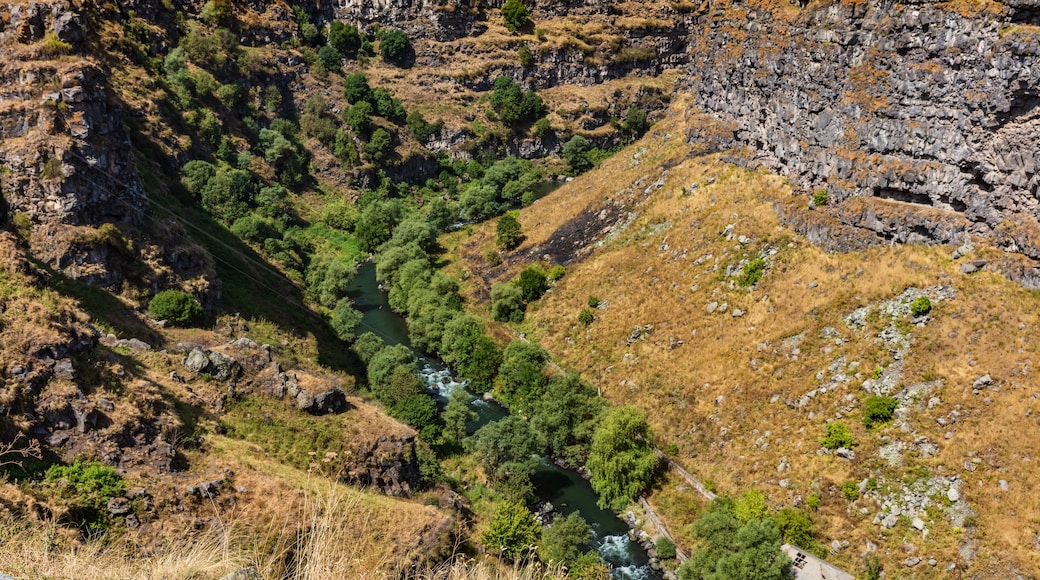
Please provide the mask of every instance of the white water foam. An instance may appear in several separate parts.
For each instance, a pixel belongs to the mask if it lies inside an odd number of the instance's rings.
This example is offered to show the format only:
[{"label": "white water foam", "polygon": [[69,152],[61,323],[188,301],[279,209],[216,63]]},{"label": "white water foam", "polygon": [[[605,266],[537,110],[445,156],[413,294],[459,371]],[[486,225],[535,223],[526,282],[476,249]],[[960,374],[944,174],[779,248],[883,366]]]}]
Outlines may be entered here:
[{"label": "white water foam", "polygon": [[655,577],[652,569],[646,565],[637,565],[633,564],[621,566],[614,564],[620,562],[632,561],[633,545],[627,534],[605,535],[598,546],[597,551],[603,559],[613,566],[611,576],[613,580],[649,580]]}]

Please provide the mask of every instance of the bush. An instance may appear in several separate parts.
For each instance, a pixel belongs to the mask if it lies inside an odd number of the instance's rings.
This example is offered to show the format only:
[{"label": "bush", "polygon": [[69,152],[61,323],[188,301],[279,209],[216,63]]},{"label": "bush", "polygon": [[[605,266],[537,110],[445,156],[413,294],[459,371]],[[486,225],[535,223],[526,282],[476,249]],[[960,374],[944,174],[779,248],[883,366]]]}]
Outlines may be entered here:
[{"label": "bush", "polygon": [[813,493],[808,496],[806,500],[806,505],[810,510],[815,511],[819,509],[821,502],[819,495]]},{"label": "bush", "polygon": [[912,301],[910,308],[911,315],[914,317],[920,317],[928,314],[932,307],[929,297],[921,296]]},{"label": "bush", "polygon": [[575,135],[563,145],[562,155],[567,161],[574,173],[579,174],[584,172],[592,168],[593,164],[588,155],[591,145],[589,141],[583,136],[579,135]]},{"label": "bush", "polygon": [[532,122],[545,116],[547,111],[541,98],[533,91],[523,91],[521,87],[507,76],[499,76],[495,81],[489,101],[492,107],[504,124],[512,126],[527,122]]},{"label": "bush", "polygon": [[593,295],[589,295],[587,299],[587,304],[589,308],[596,308],[600,305],[600,300],[597,296]]},{"label": "bush", "polygon": [[506,502],[499,505],[495,515],[483,537],[483,542],[489,551],[499,553],[504,560],[511,561],[520,560],[530,556],[529,548],[537,544],[540,536],[541,528],[539,523],[525,506],[517,503]]},{"label": "bush", "polygon": [[530,23],[529,17],[530,13],[528,9],[521,0],[506,0],[501,9],[502,13],[503,23],[509,31],[515,33],[529,25]]},{"label": "bush", "polygon": [[527,45],[522,45],[518,50],[518,58],[521,65],[524,69],[530,69],[534,64],[534,57],[532,52]]},{"label": "bush", "polygon": [[503,260],[499,252],[493,249],[489,249],[484,253],[485,260],[490,267],[495,267],[501,264]]},{"label": "bush", "polygon": [[754,286],[761,278],[765,269],[765,260],[762,258],[756,258],[751,260],[743,266],[738,281],[741,286],[748,287]]},{"label": "bush", "polygon": [[348,25],[338,20],[331,23],[328,34],[328,44],[336,49],[345,58],[355,59],[363,43],[363,39],[357,27],[353,25]]},{"label": "bush", "polygon": [[655,542],[655,549],[659,558],[664,560],[676,558],[676,547],[673,541],[667,537],[661,536]]},{"label": "bush", "polygon": [[894,398],[890,397],[872,395],[866,398],[863,422],[867,428],[871,428],[875,426],[889,422],[893,419],[894,412],[898,405],[898,400]]},{"label": "bush", "polygon": [[365,146],[365,151],[375,162],[381,162],[388,158],[394,149],[392,136],[388,131],[382,128],[377,128],[372,134],[370,140]]},{"label": "bush", "polygon": [[742,525],[754,519],[762,519],[768,515],[768,509],[765,496],[762,492],[756,489],[751,489],[746,492],[738,499],[734,502],[733,511],[739,522]]},{"label": "bush", "polygon": [[826,434],[824,438],[820,440],[820,444],[826,448],[834,450],[840,448],[850,448],[858,444],[846,425],[839,421],[834,421],[826,425]]},{"label": "bush", "polygon": [[524,315],[524,303],[522,290],[514,284],[506,283],[497,283],[492,285],[491,292],[491,313],[494,320],[501,322],[522,322]]},{"label": "bush", "polygon": [[547,274],[538,266],[527,266],[521,273],[515,282],[522,292],[523,299],[527,302],[531,302],[539,299],[549,288]]},{"label": "bush", "polygon": [[43,483],[57,487],[58,494],[70,504],[69,515],[84,532],[91,535],[102,534],[111,524],[111,517],[106,509],[108,500],[122,495],[127,485],[114,469],[95,461],[84,462],[78,459],[70,466],[53,465],[46,470]]},{"label": "bush", "polygon": [[349,298],[342,298],[337,303],[331,314],[330,321],[330,325],[339,339],[348,342],[354,341],[357,335],[357,330],[362,321],[363,316],[362,313],[355,309],[352,302]]},{"label": "bush", "polygon": [[828,191],[825,189],[821,189],[813,193],[812,198],[812,207],[820,207],[828,205],[829,199]]},{"label": "bush", "polygon": [[414,110],[406,116],[406,124],[414,136],[420,143],[427,143],[431,138],[439,133],[441,128],[440,123],[434,124],[429,123],[419,111]]},{"label": "bush", "polygon": [[558,264],[551,267],[547,275],[547,279],[549,283],[554,283],[559,280],[565,275],[566,271],[565,267]]},{"label": "bush", "polygon": [[344,97],[352,104],[371,101],[372,96],[372,90],[367,81],[367,77],[362,73],[354,73],[347,75],[344,79]]},{"label": "bush", "polygon": [[783,541],[809,551],[819,553],[820,547],[814,536],[814,523],[809,515],[802,510],[788,507],[777,511],[773,518],[782,535]]},{"label": "bush", "polygon": [[548,563],[569,565],[580,557],[592,537],[592,529],[577,511],[566,516],[556,515],[551,524],[542,530],[542,539],[539,549],[539,558],[544,562]]},{"label": "bush", "polygon": [[358,136],[367,136],[372,131],[373,125],[371,118],[374,111],[373,106],[366,101],[362,101],[351,106],[345,113],[345,121]]},{"label": "bush", "polygon": [[180,290],[170,289],[159,292],[149,301],[148,309],[149,315],[156,320],[165,320],[174,325],[188,325],[199,320],[203,313],[201,305],[192,295]]},{"label": "bush", "polygon": [[513,214],[509,213],[502,216],[498,221],[496,226],[497,240],[497,245],[504,250],[508,251],[516,248],[523,242],[524,238],[522,231],[521,225]]},{"label": "bush", "polygon": [[410,50],[410,42],[406,34],[400,30],[392,29],[382,31],[380,38],[379,50],[383,59],[393,64],[400,66],[404,64]]},{"label": "bush", "polygon": [[341,69],[343,57],[337,49],[329,45],[325,45],[320,48],[317,53],[320,61],[326,70],[335,72]]},{"label": "bush", "polygon": [[578,318],[579,323],[586,327],[591,325],[594,320],[594,315],[591,309],[587,308],[583,308],[579,313]]},{"label": "bush", "polygon": [[842,494],[849,500],[852,501],[856,500],[859,496],[859,491],[857,482],[849,480],[842,484],[841,489]]}]

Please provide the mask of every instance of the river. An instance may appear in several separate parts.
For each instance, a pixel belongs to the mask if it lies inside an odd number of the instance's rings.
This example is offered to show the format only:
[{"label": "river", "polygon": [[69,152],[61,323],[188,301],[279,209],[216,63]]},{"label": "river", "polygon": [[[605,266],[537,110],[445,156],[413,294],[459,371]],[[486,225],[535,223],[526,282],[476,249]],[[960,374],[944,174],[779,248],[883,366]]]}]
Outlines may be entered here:
[{"label": "river", "polygon": [[[662,576],[648,565],[648,556],[641,546],[628,538],[628,526],[612,512],[598,507],[596,494],[589,483],[574,471],[562,468],[544,458],[532,479],[540,502],[550,501],[558,513],[565,515],[577,511],[593,528],[594,536],[591,545],[612,568],[612,578],[616,580],[657,580]],[[391,310],[385,294],[379,290],[375,275],[375,266],[371,262],[362,264],[348,291],[349,296],[363,316],[360,332],[370,331],[378,335],[389,345],[402,344],[411,348],[405,320]],[[422,373],[431,392],[443,403],[454,389],[467,388],[457,381],[439,360],[416,351],[423,369]],[[497,404],[483,400],[467,389],[471,404],[479,418],[467,427],[471,433],[486,423],[506,417],[507,411]]]}]

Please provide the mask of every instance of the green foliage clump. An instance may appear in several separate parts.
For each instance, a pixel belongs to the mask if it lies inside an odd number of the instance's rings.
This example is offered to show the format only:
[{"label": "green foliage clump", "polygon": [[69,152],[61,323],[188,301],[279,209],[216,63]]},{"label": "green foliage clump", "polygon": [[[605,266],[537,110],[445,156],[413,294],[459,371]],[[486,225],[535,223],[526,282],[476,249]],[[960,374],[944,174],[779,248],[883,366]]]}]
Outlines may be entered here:
[{"label": "green foliage clump", "polygon": [[828,205],[829,201],[829,197],[827,189],[820,189],[813,193],[812,198],[812,207],[822,207]]},{"label": "green foliage clump", "polygon": [[533,496],[533,489],[530,478],[538,464],[537,457],[544,451],[544,443],[536,432],[532,431],[527,422],[516,415],[510,415],[500,420],[489,423],[478,430],[473,436],[466,440],[466,445],[469,450],[476,454],[490,481],[497,489],[513,501],[524,502],[529,501]]},{"label": "green foliage clump", "polygon": [[871,553],[866,556],[865,561],[864,580],[879,580],[882,578],[883,566],[879,557],[875,553]]},{"label": "green foliage clump", "polygon": [[330,316],[330,325],[338,338],[346,342],[351,342],[357,337],[357,330],[362,320],[363,314],[355,309],[352,302],[349,298],[342,298],[337,303]]},{"label": "green foliage clump", "polygon": [[352,25],[348,25],[341,21],[335,20],[330,25],[327,37],[328,45],[334,48],[341,55],[346,58],[352,59],[356,59],[359,51],[365,39],[363,37],[356,26]]},{"label": "green foliage clump", "polygon": [[764,272],[766,264],[765,260],[759,257],[751,260],[744,265],[738,278],[738,282],[741,286],[748,287],[754,286],[761,278]]},{"label": "green foliage clump", "polygon": [[489,266],[494,267],[500,265],[503,261],[501,254],[497,251],[493,249],[490,249],[485,252],[484,256],[485,260]]},{"label": "green foliage clump", "polygon": [[711,505],[708,511],[695,521],[692,528],[699,541],[699,548],[693,552],[689,560],[678,569],[679,580],[696,580],[710,578],[752,578],[764,580],[789,580],[794,578],[789,559],[781,549],[781,534],[771,519],[754,519],[741,524],[733,512],[732,502],[720,498]]},{"label": "green foliage clump", "polygon": [[502,360],[496,380],[496,390],[501,399],[514,411],[526,415],[531,408],[542,396],[549,381],[545,373],[545,366],[549,358],[548,353],[537,345],[523,340],[514,340],[507,345],[502,354]]},{"label": "green foliage clump", "polygon": [[499,505],[495,515],[488,528],[483,535],[483,542],[489,551],[499,553],[502,558],[508,561],[519,561],[532,556],[532,550],[536,545],[541,534],[541,527],[537,520],[523,504],[511,502],[504,502]]},{"label": "green foliage clump", "polygon": [[501,9],[503,19],[503,23],[510,32],[515,33],[530,25],[530,14],[529,9],[525,6],[521,0],[506,0]]},{"label": "green foliage clump", "polygon": [[746,492],[738,499],[734,503],[733,510],[738,522],[742,525],[752,520],[765,518],[768,514],[768,509],[765,496],[762,492],[756,489],[751,489]]},{"label": "green foliage clump", "polygon": [[644,134],[649,127],[646,111],[640,107],[632,106],[626,112],[624,123],[624,129],[629,138],[636,138]]},{"label": "green foliage clump", "polygon": [[651,432],[644,413],[635,407],[621,406],[610,410],[594,433],[591,448],[586,466],[592,474],[591,486],[599,495],[598,505],[620,511],[651,483],[658,465],[658,459],[653,450]]},{"label": "green foliage clump", "polygon": [[380,127],[374,130],[369,141],[365,146],[365,152],[371,157],[373,161],[380,162],[384,161],[390,156],[394,149],[392,135],[385,129]]},{"label": "green foliage clump", "polygon": [[528,45],[522,45],[518,50],[518,59],[522,68],[527,69],[531,68],[534,64],[534,56]]},{"label": "green foliage clump", "polygon": [[585,463],[590,452],[595,431],[605,407],[595,388],[583,381],[577,373],[572,372],[551,377],[542,397],[534,403],[531,413],[531,427],[545,438],[552,456],[562,459],[573,465],[581,465]]},{"label": "green foliage clump", "polygon": [[820,444],[824,447],[832,450],[840,448],[850,448],[858,444],[846,425],[843,422],[837,421],[826,424],[826,435],[820,440]]},{"label": "green foliage clump", "polygon": [[547,279],[549,283],[554,283],[563,278],[566,272],[566,268],[558,263],[550,268],[547,274]]},{"label": "green foliage clump", "polygon": [[802,510],[789,507],[780,510],[773,515],[773,519],[781,533],[784,542],[820,555],[824,554],[823,549],[814,537],[814,523],[809,514]]},{"label": "green foliage clump", "polygon": [[535,121],[543,117],[548,113],[540,96],[534,91],[524,91],[520,86],[507,76],[499,76],[494,83],[489,102],[501,121],[508,126],[514,126]]},{"label": "green foliage clump", "polygon": [[379,48],[380,54],[385,61],[402,67],[406,62],[411,51],[411,44],[406,34],[402,31],[394,29],[385,29],[380,32],[379,39]]},{"label": "green foliage clump", "polygon": [[812,493],[807,497],[806,502],[807,507],[811,510],[814,511],[818,510],[821,504],[820,498],[818,494]]},{"label": "green foliage clump", "polygon": [[932,306],[929,298],[925,296],[921,296],[912,301],[910,308],[911,315],[914,317],[920,317],[928,314],[931,310]]},{"label": "green foliage clump", "polygon": [[587,304],[589,308],[596,308],[600,305],[600,300],[597,296],[593,295],[589,295],[587,299]]},{"label": "green foliage clump", "polygon": [[369,102],[372,98],[372,90],[368,83],[367,78],[362,72],[348,74],[344,79],[344,95],[349,103],[354,104],[365,102]]},{"label": "green foliage clump", "polygon": [[318,49],[317,54],[319,60],[324,68],[328,71],[336,72],[341,69],[343,57],[341,53],[333,47],[326,44]]},{"label": "green foliage clump", "polygon": [[562,155],[567,161],[574,173],[579,174],[589,170],[593,167],[593,163],[588,154],[591,148],[591,144],[588,139],[581,135],[575,135],[563,145]]},{"label": "green foliage clump", "polygon": [[431,138],[440,133],[442,126],[442,122],[432,123],[428,122],[421,112],[414,110],[407,115],[405,122],[412,134],[421,143],[427,143]]},{"label": "green foliage clump", "polygon": [[372,131],[374,125],[372,121],[372,116],[374,109],[372,105],[366,101],[362,101],[354,104],[345,112],[344,118],[348,126],[358,135],[362,137],[368,136]]},{"label": "green foliage clump", "polygon": [[502,249],[507,251],[512,250],[519,246],[524,240],[521,225],[513,213],[508,213],[500,217],[496,225],[497,245]]},{"label": "green foliage clump", "polygon": [[673,541],[669,538],[665,536],[660,536],[655,542],[655,548],[658,558],[665,560],[676,558],[676,547]]},{"label": "green foliage clump", "polygon": [[594,320],[594,315],[591,309],[587,308],[583,308],[578,315],[578,322],[584,326],[590,326]]},{"label": "green foliage clump", "polygon": [[859,490],[857,482],[849,480],[843,483],[841,487],[841,491],[844,496],[851,501],[853,501],[859,497]]},{"label": "green foliage clump", "polygon": [[515,283],[520,288],[523,297],[526,302],[531,302],[539,299],[549,288],[548,281],[548,277],[544,270],[539,265],[532,265],[522,270]]},{"label": "green foliage clump", "polygon": [[523,205],[525,199],[532,196],[532,189],[541,179],[541,174],[530,161],[521,159],[512,155],[493,164],[476,180],[467,185],[460,193],[458,206],[461,216],[466,219],[481,220],[502,214],[506,209]]},{"label": "green foliage clump", "polygon": [[539,559],[548,564],[560,564],[569,565],[577,560],[587,548],[592,536],[592,529],[577,511],[566,516],[556,515],[551,524],[542,529],[542,538],[538,551]]},{"label": "green foliage clump", "polygon": [[358,336],[351,348],[366,365],[374,358],[376,354],[386,346],[384,340],[377,335],[371,332],[366,332]]},{"label": "green foliage clump", "polygon": [[522,290],[514,284],[508,283],[497,283],[492,285],[491,292],[491,314],[493,319],[500,322],[511,322],[518,323],[523,321],[525,307]]},{"label": "green foliage clump", "polygon": [[888,422],[893,419],[894,412],[898,405],[898,400],[892,397],[872,395],[865,400],[863,423],[868,429]]},{"label": "green foliage clump", "polygon": [[169,289],[157,293],[150,301],[148,307],[149,316],[157,320],[165,320],[174,325],[189,325],[200,320],[203,313],[201,305],[191,294],[177,289]]},{"label": "green foliage clump", "polygon": [[77,525],[87,534],[101,534],[112,524],[111,517],[106,510],[108,500],[114,497],[122,496],[126,488],[125,482],[114,469],[96,461],[85,461],[78,459],[68,466],[53,465],[46,470],[44,477],[44,483],[55,488],[60,496],[68,502]]},{"label": "green foliage clump", "polygon": [[464,389],[456,388],[452,392],[448,402],[441,415],[443,424],[442,441],[451,444],[461,444],[467,435],[466,427],[468,423],[477,419],[477,413],[470,408],[469,397]]}]

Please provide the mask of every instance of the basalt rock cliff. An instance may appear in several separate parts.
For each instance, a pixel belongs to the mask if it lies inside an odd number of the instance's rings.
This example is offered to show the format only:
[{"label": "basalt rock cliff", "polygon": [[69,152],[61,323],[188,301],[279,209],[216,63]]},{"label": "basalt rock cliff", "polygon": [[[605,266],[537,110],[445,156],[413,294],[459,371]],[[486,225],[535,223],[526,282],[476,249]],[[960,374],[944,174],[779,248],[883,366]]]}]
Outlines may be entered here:
[{"label": "basalt rock cliff", "polygon": [[[803,8],[757,2],[706,2],[697,11],[689,34],[691,61],[686,85],[703,111],[724,122],[728,130],[720,146],[742,145],[750,151],[750,162],[791,177],[806,191],[825,189],[840,223],[873,231],[873,241],[951,243],[973,234],[992,237],[1006,250],[1040,259],[1040,209],[1037,204],[1040,161],[1036,138],[1040,130],[1040,2],[1023,0],[967,7],[955,2],[814,2]],[[816,239],[841,247],[825,230]]]}]

